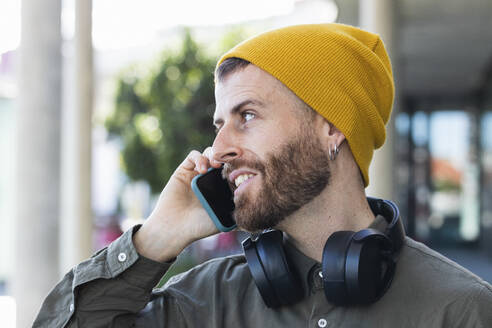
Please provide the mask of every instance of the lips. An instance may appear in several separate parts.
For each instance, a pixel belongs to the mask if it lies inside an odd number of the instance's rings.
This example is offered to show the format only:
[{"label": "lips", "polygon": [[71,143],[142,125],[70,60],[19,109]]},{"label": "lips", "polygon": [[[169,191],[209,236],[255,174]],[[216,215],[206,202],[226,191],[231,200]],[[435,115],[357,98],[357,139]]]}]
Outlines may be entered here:
[{"label": "lips", "polygon": [[244,182],[253,177],[255,176],[252,174],[243,174],[239,176],[234,180],[234,182],[236,187],[238,187]]},{"label": "lips", "polygon": [[229,183],[234,190],[235,193],[242,185],[243,187],[253,179],[256,175],[257,174],[253,172],[246,169],[237,169],[232,172],[228,177]]},{"label": "lips", "polygon": [[234,189],[234,194],[235,196],[239,194],[241,192],[254,180],[256,176],[252,176],[254,177],[249,178],[236,187],[235,191]]}]

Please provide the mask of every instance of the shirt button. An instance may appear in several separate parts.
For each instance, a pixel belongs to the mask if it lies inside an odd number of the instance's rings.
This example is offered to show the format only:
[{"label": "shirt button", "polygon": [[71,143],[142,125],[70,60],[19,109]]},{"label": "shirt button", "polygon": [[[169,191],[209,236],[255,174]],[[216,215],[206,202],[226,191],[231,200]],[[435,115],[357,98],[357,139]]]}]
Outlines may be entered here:
[{"label": "shirt button", "polygon": [[122,262],[123,262],[127,259],[127,255],[126,254],[122,252],[123,253],[119,253],[118,258],[119,261]]},{"label": "shirt button", "polygon": [[74,305],[72,302],[69,307],[69,311],[72,312],[74,311]]},{"label": "shirt button", "polygon": [[327,322],[326,319],[322,318],[323,319],[319,319],[318,322],[318,326],[322,328],[326,327],[327,326]]}]

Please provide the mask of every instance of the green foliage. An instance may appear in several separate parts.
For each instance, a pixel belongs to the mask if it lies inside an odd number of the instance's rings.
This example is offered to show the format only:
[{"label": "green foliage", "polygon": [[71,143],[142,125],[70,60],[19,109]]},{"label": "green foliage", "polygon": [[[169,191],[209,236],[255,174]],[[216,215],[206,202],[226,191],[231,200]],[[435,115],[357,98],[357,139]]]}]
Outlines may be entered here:
[{"label": "green foliage", "polygon": [[123,145],[122,154],[123,168],[130,179],[148,181],[153,193],[159,193],[172,173],[192,149],[202,150],[212,144],[214,136],[212,117],[214,109],[214,86],[213,75],[216,59],[206,55],[204,51],[192,38],[186,30],[180,51],[175,54],[164,52],[156,68],[142,77],[134,73],[128,73],[118,80],[118,87],[115,101],[116,105],[113,115],[107,118],[105,125],[111,137],[120,137]]},{"label": "green foliage", "polygon": [[457,192],[461,191],[461,184],[455,182],[447,179],[433,179],[433,187],[434,191],[445,192]]}]

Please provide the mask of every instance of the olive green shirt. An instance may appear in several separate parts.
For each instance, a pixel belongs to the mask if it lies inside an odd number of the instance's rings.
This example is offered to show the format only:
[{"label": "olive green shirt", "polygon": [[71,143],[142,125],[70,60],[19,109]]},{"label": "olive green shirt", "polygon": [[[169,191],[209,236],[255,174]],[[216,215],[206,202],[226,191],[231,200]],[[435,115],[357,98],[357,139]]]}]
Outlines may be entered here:
[{"label": "olive green shirt", "polygon": [[[286,251],[301,278],[305,294],[303,300],[293,306],[271,309],[266,307],[255,285],[243,255],[237,255],[211,260],[171,279],[163,288],[152,290],[171,264],[155,262],[138,255],[132,242],[132,235],[140,227],[136,226],[111,244],[71,270],[46,298],[33,327],[119,327],[179,327],[340,327],[492,327],[492,286],[457,264],[417,242],[407,237],[400,253],[393,283],[384,296],[377,302],[368,306],[337,307],[327,302],[323,290],[319,263],[301,253],[290,244],[286,242]],[[384,218],[378,217],[371,227],[381,228],[385,223]]]}]

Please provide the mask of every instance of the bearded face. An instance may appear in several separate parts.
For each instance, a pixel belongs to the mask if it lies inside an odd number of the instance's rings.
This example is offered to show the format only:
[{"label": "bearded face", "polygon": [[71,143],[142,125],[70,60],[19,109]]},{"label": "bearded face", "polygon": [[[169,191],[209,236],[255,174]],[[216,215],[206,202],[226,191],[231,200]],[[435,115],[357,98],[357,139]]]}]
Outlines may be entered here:
[{"label": "bearded face", "polygon": [[301,136],[297,135],[289,140],[277,151],[268,154],[265,161],[237,159],[225,164],[223,172],[225,177],[235,169],[242,167],[252,168],[259,172],[261,186],[258,192],[244,192],[234,199],[235,203],[235,210],[233,215],[239,227],[244,230],[252,232],[274,227],[285,218],[296,211],[319,195],[329,183],[330,173],[328,166],[328,158],[318,138],[310,128],[301,129]]}]

